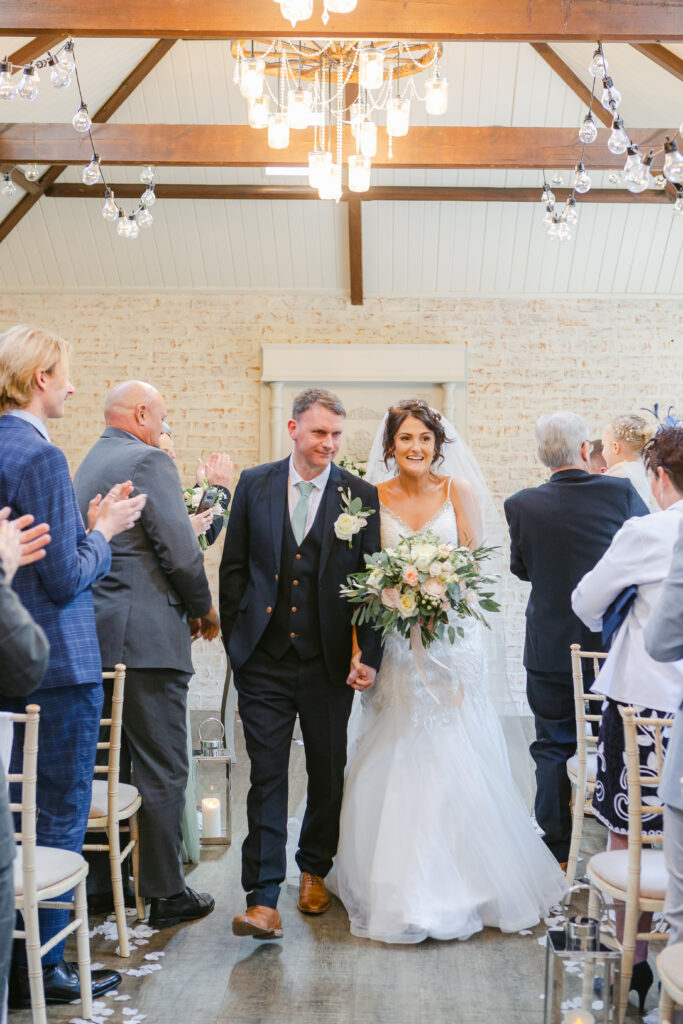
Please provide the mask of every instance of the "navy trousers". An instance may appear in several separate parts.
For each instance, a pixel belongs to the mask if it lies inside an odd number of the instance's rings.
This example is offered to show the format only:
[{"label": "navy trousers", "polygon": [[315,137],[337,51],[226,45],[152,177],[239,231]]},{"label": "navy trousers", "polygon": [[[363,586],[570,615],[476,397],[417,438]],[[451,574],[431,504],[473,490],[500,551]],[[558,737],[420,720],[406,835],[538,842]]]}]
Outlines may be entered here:
[{"label": "navy trousers", "polygon": [[[31,695],[31,702],[40,705],[37,784],[37,841],[39,845],[80,852],[83,844],[91,801],[94,766],[103,698],[102,684],[100,680],[90,685],[37,689]],[[68,924],[69,910],[39,910],[41,945]],[[15,727],[10,773],[19,773],[22,766],[24,726],[18,723]],[[60,942],[42,957],[44,966],[61,962],[65,943]],[[24,712],[26,698],[2,698],[3,710]],[[24,942],[15,942],[14,956],[17,963],[26,964]],[[20,800],[19,785],[12,786],[12,800]]]},{"label": "navy trousers", "polygon": [[535,763],[537,789],[535,803],[536,820],[544,833],[544,841],[558,861],[564,862],[568,859],[572,825],[570,804],[571,790],[566,764],[567,760],[575,754],[577,745],[572,673],[552,673],[538,672],[527,669],[527,698],[535,720],[536,740],[531,744],[530,753]]},{"label": "navy trousers", "polygon": [[354,694],[353,688],[331,684],[322,656],[303,662],[291,647],[282,658],[276,659],[258,648],[235,675],[239,712],[244,730],[247,752],[251,763],[250,788],[247,800],[248,833],[242,849],[242,883],[247,895],[247,905],[277,906],[280,887],[285,878],[288,798],[288,766],[295,722],[298,713],[303,738],[308,779],[307,802],[296,859],[300,870],[324,877],[329,872],[337,847],[346,755],[346,732]]}]

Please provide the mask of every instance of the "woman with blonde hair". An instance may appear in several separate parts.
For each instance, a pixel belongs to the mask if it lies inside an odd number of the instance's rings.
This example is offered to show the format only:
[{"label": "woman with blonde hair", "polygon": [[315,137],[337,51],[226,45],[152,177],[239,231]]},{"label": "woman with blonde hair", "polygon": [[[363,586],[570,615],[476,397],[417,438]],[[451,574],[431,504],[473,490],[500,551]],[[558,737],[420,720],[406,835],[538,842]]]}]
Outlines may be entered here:
[{"label": "woman with blonde hair", "polygon": [[651,437],[653,432],[648,426],[644,418],[636,414],[631,413],[618,416],[605,426],[602,436],[602,454],[607,466],[606,475],[628,478],[650,511],[659,511],[651,492],[642,458],[642,450]]}]

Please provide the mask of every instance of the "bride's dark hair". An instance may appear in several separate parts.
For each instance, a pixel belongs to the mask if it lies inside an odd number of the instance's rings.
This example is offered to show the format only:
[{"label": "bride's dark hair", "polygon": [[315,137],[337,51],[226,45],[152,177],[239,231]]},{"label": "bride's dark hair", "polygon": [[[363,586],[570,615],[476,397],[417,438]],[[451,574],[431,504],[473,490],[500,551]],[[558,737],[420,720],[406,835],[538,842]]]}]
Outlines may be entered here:
[{"label": "bride's dark hair", "polygon": [[433,462],[433,466],[443,459],[442,451],[445,444],[449,443],[440,415],[436,410],[432,410],[424,401],[416,399],[409,399],[400,402],[388,409],[383,439],[383,452],[385,466],[394,454],[395,438],[405,420],[409,417],[414,417],[424,424],[427,429],[435,435],[435,448]]}]

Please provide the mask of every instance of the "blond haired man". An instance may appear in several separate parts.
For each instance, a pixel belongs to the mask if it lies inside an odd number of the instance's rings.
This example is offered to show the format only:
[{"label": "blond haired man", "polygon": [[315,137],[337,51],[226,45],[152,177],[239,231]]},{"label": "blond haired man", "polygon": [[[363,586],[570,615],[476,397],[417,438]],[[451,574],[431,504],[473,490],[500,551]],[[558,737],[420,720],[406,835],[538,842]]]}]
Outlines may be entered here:
[{"label": "blond haired man", "polygon": [[[14,589],[51,643],[48,670],[33,698],[42,707],[37,789],[37,835],[40,845],[80,852],[87,821],[102,699],[101,666],[95,624],[91,585],[107,573],[111,564],[110,539],[133,525],[144,507],[145,495],[129,499],[130,483],[119,484],[103,499],[95,495],[88,513],[90,532],[86,535],[64,454],[50,442],[46,422],[63,416],[66,402],[74,390],[68,378],[69,343],[46,331],[21,325],[0,333],[0,506],[9,506],[14,516],[30,514],[50,526],[52,540],[43,559],[16,571]],[[59,942],[42,957],[46,1001],[67,1003],[79,996],[78,966],[63,961],[64,942]],[[17,942],[10,980],[10,1005],[17,1008],[31,1005],[24,946]],[[40,914],[41,940],[43,944],[65,925],[69,911],[48,909]],[[98,996],[120,984],[121,976],[115,971],[94,971],[93,994]],[[0,706],[7,711],[23,710],[23,699],[3,697]],[[15,740],[11,772],[20,771],[21,733]]]}]

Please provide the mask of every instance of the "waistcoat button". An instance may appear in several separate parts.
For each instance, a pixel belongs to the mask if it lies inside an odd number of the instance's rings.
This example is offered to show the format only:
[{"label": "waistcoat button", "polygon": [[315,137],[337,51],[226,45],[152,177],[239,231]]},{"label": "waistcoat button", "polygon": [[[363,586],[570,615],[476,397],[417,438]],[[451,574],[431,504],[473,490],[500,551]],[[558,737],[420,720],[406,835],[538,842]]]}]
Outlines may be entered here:
[{"label": "waistcoat button", "polygon": [[300,555],[302,554],[297,553],[295,556],[296,560],[300,560],[302,556]]},{"label": "waistcoat button", "polygon": [[292,583],[293,586],[297,586],[299,585],[299,581],[297,580],[293,580]]},{"label": "waistcoat button", "polygon": [[272,611],[272,607],[270,606],[269,605],[266,609],[266,610],[269,615]]},{"label": "waistcoat button", "polygon": [[290,634],[290,638],[296,638],[296,633],[292,632]]},{"label": "waistcoat button", "polygon": [[292,606],[291,610],[292,612],[296,612],[297,610],[296,606]]}]

